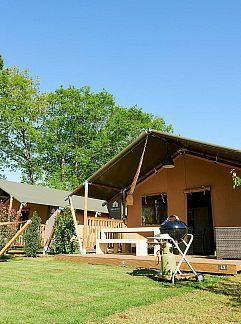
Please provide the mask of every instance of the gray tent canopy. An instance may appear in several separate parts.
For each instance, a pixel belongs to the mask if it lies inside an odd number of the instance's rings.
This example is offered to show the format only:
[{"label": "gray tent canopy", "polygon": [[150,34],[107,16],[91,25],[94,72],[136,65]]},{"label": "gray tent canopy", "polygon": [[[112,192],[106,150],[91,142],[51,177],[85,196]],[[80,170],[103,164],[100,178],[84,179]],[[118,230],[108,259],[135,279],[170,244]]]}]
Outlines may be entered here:
[{"label": "gray tent canopy", "polygon": [[[11,196],[19,202],[22,203],[28,203],[53,206],[64,207],[69,204],[66,198],[71,193],[63,190],[49,188],[37,185],[33,185],[22,183],[18,183],[10,181],[0,179],[0,201],[2,200],[3,202]],[[103,205],[104,201],[88,198],[88,210],[90,211],[104,213],[108,213],[107,207]],[[75,209],[84,210],[84,198],[82,197],[73,196],[73,203]]]}]

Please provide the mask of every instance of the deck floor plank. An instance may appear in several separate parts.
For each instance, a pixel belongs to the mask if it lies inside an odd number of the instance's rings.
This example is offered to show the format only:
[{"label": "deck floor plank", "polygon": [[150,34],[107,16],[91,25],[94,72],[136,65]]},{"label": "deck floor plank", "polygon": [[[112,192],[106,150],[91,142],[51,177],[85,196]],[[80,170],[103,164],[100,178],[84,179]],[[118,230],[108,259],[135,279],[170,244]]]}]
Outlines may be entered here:
[{"label": "deck floor plank", "polygon": [[[121,266],[129,266],[137,268],[154,268],[158,269],[161,264],[157,264],[157,260],[155,256],[146,256],[144,257],[131,255],[113,254],[109,254],[99,255],[92,253],[90,254],[82,255],[78,254],[70,255],[60,255],[56,256],[56,259],[73,261],[82,263],[97,264],[107,264]],[[188,256],[188,259],[194,268],[196,272],[215,274],[230,275],[234,275],[241,271],[241,260],[218,260],[214,258],[203,257],[199,256]],[[186,263],[183,263],[181,269],[181,270],[186,271],[190,270]],[[180,258],[181,257],[177,256],[177,263]]]}]

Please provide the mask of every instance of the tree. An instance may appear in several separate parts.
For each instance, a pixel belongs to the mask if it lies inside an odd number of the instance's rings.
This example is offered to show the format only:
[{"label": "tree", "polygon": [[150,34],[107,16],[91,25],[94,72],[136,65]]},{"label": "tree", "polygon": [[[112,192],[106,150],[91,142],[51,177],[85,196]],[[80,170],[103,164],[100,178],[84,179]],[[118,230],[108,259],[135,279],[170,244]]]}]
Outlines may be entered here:
[{"label": "tree", "polygon": [[51,186],[65,189],[74,188],[88,173],[91,168],[92,164],[90,155],[92,151],[92,142],[105,120],[111,112],[114,101],[111,95],[104,91],[97,93],[91,93],[89,88],[85,87],[78,89],[71,87],[65,90],[62,87],[54,92],[48,94],[48,111],[43,120],[43,126],[42,130],[43,138],[42,159],[44,167],[44,183]]},{"label": "tree", "polygon": [[34,184],[41,170],[38,159],[40,132],[39,119],[44,111],[44,96],[40,96],[39,91],[39,86],[38,82],[32,78],[27,70],[22,71],[15,66],[10,68],[3,68],[0,72],[0,127],[1,131],[0,146],[1,164],[13,170],[19,169],[22,173],[24,182]]},{"label": "tree", "polygon": [[[1,156],[0,158],[0,172],[3,172],[4,162],[3,158]],[[0,54],[0,71],[3,69],[4,63],[2,56]],[[4,179],[5,178],[3,174],[0,173],[0,179]],[[0,145],[1,143],[1,138],[0,140]]]},{"label": "tree", "polygon": [[43,116],[42,129],[43,139],[41,156],[43,169],[43,175],[42,182],[49,186],[70,190],[79,185],[79,183],[87,178],[100,167],[112,158],[137,137],[142,132],[149,128],[159,130],[168,131],[172,131],[172,125],[167,126],[162,118],[143,112],[140,108],[136,107],[127,108],[118,106],[111,94],[104,90],[97,93],[91,92],[90,87],[83,87],[79,89],[72,87],[65,89],[61,87],[54,92],[48,94],[47,105],[47,113]]},{"label": "tree", "polygon": [[36,257],[38,253],[39,249],[41,245],[40,231],[39,228],[41,223],[41,219],[38,215],[36,211],[35,211],[31,219],[32,221],[31,223],[24,233],[23,238],[24,236],[25,246],[25,250],[26,256],[31,257]]},{"label": "tree", "polygon": [[0,142],[0,171],[6,168],[21,170],[22,176],[22,181],[32,184],[37,183],[60,189],[72,190],[135,139],[144,131],[151,129],[172,132],[172,126],[166,124],[163,119],[144,112],[136,106],[129,108],[119,106],[112,95],[105,90],[95,93],[88,87],[77,88],[71,87],[65,89],[61,87],[55,91],[45,94],[39,92],[39,82],[30,76],[28,70],[21,71],[18,67],[3,68],[3,59],[0,56],[0,127],[1,131]]},{"label": "tree", "polygon": [[55,222],[54,229],[54,249],[55,253],[60,254],[58,253],[65,254],[70,254],[74,253],[77,247],[77,244],[75,232],[75,228],[71,211],[69,207],[65,207],[63,212],[58,215]]},{"label": "tree", "polygon": [[2,57],[2,55],[0,55],[0,70],[2,70],[4,66],[4,61]]},{"label": "tree", "polygon": [[[8,225],[1,225],[0,228],[0,249],[7,244],[17,231],[15,224],[10,224]],[[9,222],[15,222],[17,219],[17,211],[13,209],[10,212],[7,207],[0,202],[0,223]]]},{"label": "tree", "polygon": [[113,111],[109,118],[106,122],[104,126],[97,135],[93,142],[93,146],[96,151],[94,155],[95,156],[96,170],[112,158],[128,145],[134,140],[143,132],[149,129],[162,130],[160,131],[172,132],[172,126],[166,124],[163,118],[153,116],[152,114],[143,112],[141,109],[136,106],[129,108],[122,107],[116,106]]}]

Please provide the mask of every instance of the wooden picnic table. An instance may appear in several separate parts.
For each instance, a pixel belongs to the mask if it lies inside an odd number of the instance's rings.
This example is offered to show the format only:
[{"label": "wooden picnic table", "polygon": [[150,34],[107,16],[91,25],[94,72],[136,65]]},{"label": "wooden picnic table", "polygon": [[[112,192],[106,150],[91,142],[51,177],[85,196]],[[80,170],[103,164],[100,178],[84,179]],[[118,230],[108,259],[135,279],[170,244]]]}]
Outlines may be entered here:
[{"label": "wooden picnic table", "polygon": [[109,244],[113,244],[114,246],[114,250],[116,250],[115,248],[115,244],[121,245],[120,244],[124,245],[128,244],[132,244],[136,245],[136,255],[139,256],[144,256],[148,255],[148,242],[147,237],[144,236],[140,237],[134,237],[136,238],[130,237],[128,239],[128,235],[124,235],[125,237],[114,238],[114,235],[111,238],[106,235],[111,233],[113,234],[123,234],[134,233],[136,234],[153,233],[153,236],[160,234],[160,228],[155,226],[150,226],[146,227],[142,226],[144,227],[136,227],[130,228],[132,227],[118,228],[102,228],[101,233],[101,238],[97,239],[96,246],[96,253],[99,254],[104,254],[106,250],[106,245]]}]

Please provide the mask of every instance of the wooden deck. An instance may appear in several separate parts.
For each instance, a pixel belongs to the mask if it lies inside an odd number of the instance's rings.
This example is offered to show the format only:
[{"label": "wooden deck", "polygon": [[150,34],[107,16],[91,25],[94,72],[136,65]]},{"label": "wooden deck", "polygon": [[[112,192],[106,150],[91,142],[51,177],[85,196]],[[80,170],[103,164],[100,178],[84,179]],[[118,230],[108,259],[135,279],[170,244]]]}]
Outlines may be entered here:
[{"label": "wooden deck", "polygon": [[[60,260],[66,260],[83,263],[96,264],[109,264],[119,266],[130,266],[136,268],[159,268],[160,266],[157,261],[155,256],[149,256],[143,257],[131,255],[115,254],[109,254],[99,255],[92,253],[84,255],[77,254],[71,255],[57,255],[56,258]],[[219,260],[212,258],[197,256],[187,256],[188,259],[194,268],[197,272],[213,274],[230,275],[234,275],[241,271],[241,260]],[[184,271],[189,271],[189,267],[184,263],[180,269]],[[179,259],[179,256],[177,256],[177,263]]]}]

